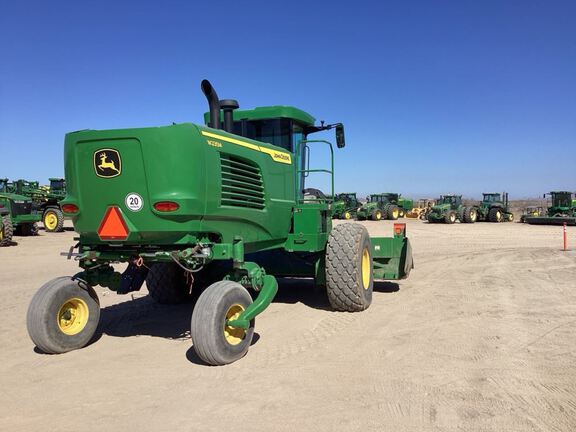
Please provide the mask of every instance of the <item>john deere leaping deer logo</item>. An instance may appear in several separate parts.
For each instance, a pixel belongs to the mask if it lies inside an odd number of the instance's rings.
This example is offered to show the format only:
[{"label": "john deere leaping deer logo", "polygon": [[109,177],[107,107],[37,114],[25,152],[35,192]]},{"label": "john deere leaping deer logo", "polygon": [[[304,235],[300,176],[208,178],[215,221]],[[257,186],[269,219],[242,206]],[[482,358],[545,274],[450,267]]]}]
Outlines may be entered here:
[{"label": "john deere leaping deer logo", "polygon": [[113,149],[100,149],[94,153],[94,164],[96,175],[100,177],[109,178],[115,177],[121,174],[121,159],[118,151]]}]

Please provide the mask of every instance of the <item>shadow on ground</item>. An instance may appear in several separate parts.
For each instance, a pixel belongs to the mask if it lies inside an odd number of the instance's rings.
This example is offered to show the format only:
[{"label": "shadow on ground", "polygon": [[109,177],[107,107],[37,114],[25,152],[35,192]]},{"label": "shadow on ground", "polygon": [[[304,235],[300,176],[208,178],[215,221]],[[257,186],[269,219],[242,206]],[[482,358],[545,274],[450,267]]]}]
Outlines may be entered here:
[{"label": "shadow on ground", "polygon": [[[97,342],[104,334],[116,337],[149,336],[175,340],[184,340],[190,338],[190,324],[194,303],[188,303],[177,305],[162,305],[157,303],[150,297],[146,295],[114,305],[102,308],[99,327],[90,344]],[[331,310],[324,288],[316,286],[312,279],[288,279],[279,280],[279,290],[273,302],[277,303],[292,304],[301,303],[309,307],[320,310]],[[374,282],[374,293],[394,293],[399,291],[399,284],[391,282]],[[185,355],[191,363],[204,364],[191,347]],[[255,332],[252,345],[258,341],[259,335]]]}]

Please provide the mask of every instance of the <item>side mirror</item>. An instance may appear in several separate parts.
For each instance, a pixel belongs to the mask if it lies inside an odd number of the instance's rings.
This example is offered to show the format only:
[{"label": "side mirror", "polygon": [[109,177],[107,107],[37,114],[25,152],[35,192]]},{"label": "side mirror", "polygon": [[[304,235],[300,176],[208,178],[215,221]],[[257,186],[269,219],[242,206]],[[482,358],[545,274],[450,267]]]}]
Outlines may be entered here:
[{"label": "side mirror", "polygon": [[338,148],[342,148],[345,147],[345,141],[344,128],[343,124],[340,123],[336,125],[336,143]]}]

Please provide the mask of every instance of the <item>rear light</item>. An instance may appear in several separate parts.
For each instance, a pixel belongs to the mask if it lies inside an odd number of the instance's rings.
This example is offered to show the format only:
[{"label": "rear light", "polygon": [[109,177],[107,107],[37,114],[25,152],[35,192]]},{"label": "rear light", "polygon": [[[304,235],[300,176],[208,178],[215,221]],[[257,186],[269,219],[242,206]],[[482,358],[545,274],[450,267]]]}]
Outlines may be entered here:
[{"label": "rear light", "polygon": [[394,226],[394,235],[397,236],[405,236],[406,223],[395,223]]},{"label": "rear light", "polygon": [[79,210],[78,206],[77,206],[73,204],[65,204],[61,206],[63,212],[66,213],[77,213]]},{"label": "rear light", "polygon": [[162,201],[154,204],[153,206],[157,211],[162,212],[171,212],[175,211],[179,209],[179,205],[175,202],[167,201]]}]

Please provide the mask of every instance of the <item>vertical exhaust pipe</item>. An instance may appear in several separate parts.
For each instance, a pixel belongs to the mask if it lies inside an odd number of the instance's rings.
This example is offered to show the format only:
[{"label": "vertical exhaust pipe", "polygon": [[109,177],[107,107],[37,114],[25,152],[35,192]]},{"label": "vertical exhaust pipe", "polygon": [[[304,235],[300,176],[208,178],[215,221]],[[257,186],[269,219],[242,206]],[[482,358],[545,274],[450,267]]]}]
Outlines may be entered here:
[{"label": "vertical exhaust pipe", "polygon": [[239,103],[235,100],[230,99],[220,100],[219,105],[223,111],[224,123],[224,130],[230,133],[234,133],[233,115],[233,111],[239,107]]},{"label": "vertical exhaust pipe", "polygon": [[220,106],[218,97],[216,92],[208,80],[204,79],[201,83],[201,88],[203,92],[207,99],[209,106],[210,117],[209,126],[214,129],[220,129]]}]

